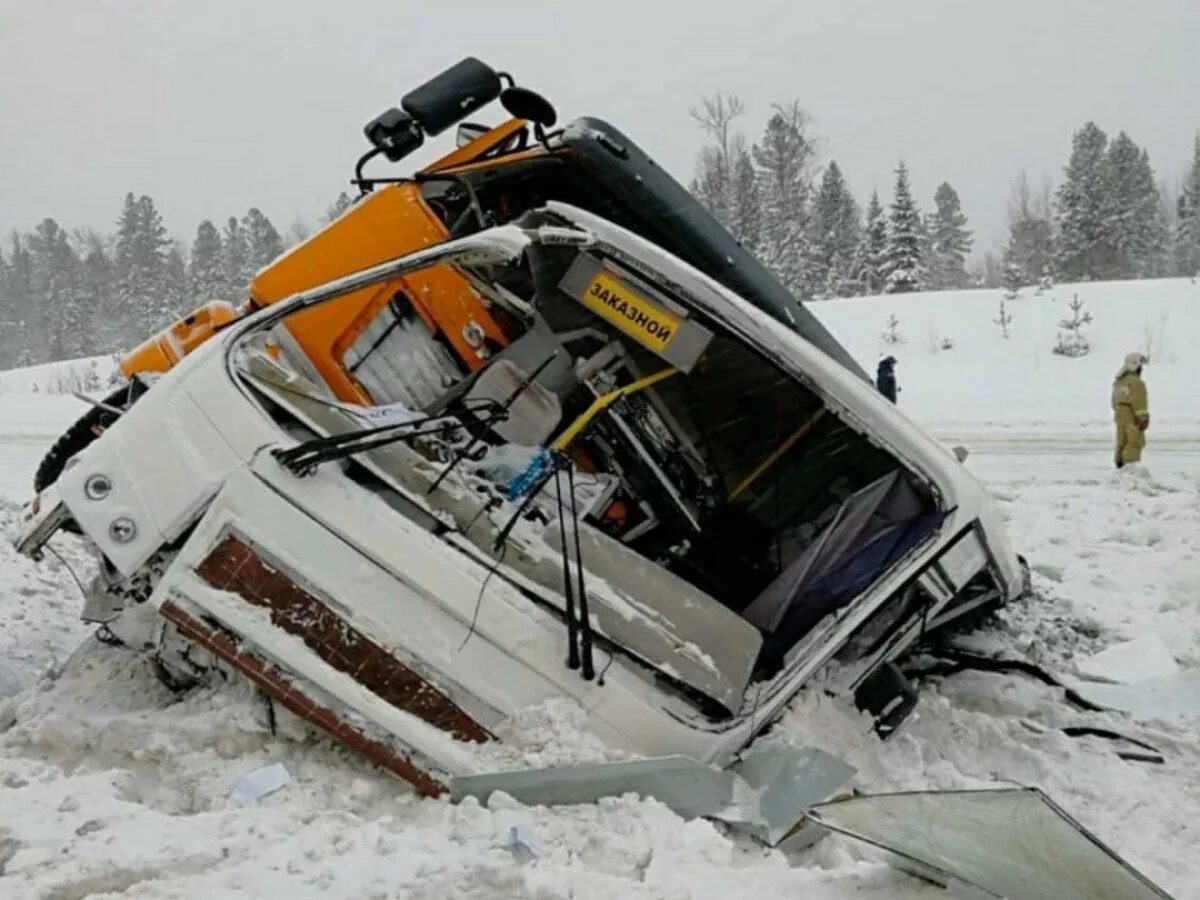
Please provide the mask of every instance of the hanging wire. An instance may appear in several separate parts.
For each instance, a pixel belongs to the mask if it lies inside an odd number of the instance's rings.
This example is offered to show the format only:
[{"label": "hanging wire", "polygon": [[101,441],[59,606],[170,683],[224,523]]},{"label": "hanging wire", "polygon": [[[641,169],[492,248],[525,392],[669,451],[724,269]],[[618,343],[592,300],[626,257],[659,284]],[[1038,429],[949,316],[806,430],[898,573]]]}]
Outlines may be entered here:
[{"label": "hanging wire", "polygon": [[44,544],[44,548],[48,551],[65,567],[77,586],[84,599],[88,600],[88,593],[83,584],[71,566],[57,550],[48,542]]},{"label": "hanging wire", "polygon": [[468,631],[459,647],[458,652],[463,650],[476,631],[477,622],[484,594],[490,581],[504,560],[508,545],[504,544],[500,549],[498,557],[488,571],[478,593]]}]

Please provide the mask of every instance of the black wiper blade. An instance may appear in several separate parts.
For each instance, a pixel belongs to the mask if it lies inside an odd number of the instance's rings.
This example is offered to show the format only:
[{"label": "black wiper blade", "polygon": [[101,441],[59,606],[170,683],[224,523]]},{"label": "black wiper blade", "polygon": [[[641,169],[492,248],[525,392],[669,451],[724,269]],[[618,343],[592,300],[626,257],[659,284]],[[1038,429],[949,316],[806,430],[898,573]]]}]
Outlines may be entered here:
[{"label": "black wiper blade", "polygon": [[[309,474],[322,463],[348,457],[394,443],[411,440],[423,436],[449,433],[465,426],[460,419],[451,415],[417,417],[407,422],[389,424],[356,430],[314,439],[286,449],[275,449],[271,453],[279,462],[295,474],[302,475]],[[488,426],[507,418],[507,411],[489,397],[467,407],[479,425]]]}]

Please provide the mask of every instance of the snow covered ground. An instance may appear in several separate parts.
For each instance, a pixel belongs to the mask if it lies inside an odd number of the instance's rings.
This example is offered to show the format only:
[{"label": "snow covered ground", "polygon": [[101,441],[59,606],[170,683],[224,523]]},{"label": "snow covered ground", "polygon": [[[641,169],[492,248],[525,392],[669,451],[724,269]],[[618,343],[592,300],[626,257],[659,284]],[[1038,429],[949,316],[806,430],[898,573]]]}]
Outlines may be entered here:
[{"label": "snow covered ground", "polygon": [[[806,897],[818,900],[943,898],[945,893],[887,868],[871,852],[832,838],[793,859],[732,841],[707,822],[684,822],[660,804],[630,797],[556,811],[422,800],[280,711],[273,735],[262,702],[239,681],[175,697],[160,686],[146,664],[126,653],[83,641],[90,633],[76,622],[79,597],[67,564],[86,579],[90,563],[72,539],[59,537],[55,546],[62,555],[36,566],[0,542],[0,891],[3,898],[181,897],[646,898]],[[815,309],[871,368],[888,313],[896,312],[909,343],[896,347],[904,408],[944,437],[972,448],[968,464],[1000,498],[1017,548],[1030,559],[1038,597],[1009,609],[970,641],[984,648],[1070,672],[1074,659],[1132,639],[1159,635],[1181,667],[1200,666],[1200,390],[1187,354],[1200,338],[1200,287],[1181,281],[1065,288],[1015,301],[1013,336],[1005,342],[993,324],[998,291],[823,303]],[[861,789],[980,787],[1015,782],[1038,786],[1180,900],[1200,896],[1200,723],[1076,711],[1057,690],[1019,676],[970,672],[926,681],[917,713],[889,743],[879,743],[855,711],[814,691],[800,698],[777,729],[782,735],[832,751],[858,767]],[[83,404],[71,398],[4,388],[26,374],[0,377],[0,532],[10,530],[40,452]],[[1106,421],[1107,384],[1125,351],[1143,347],[1142,322],[1162,325],[1147,373],[1154,423],[1144,472],[1112,471]],[[569,707],[533,709],[510,730],[532,763],[595,753],[578,739]],[[1056,317],[1073,291],[1093,310],[1093,357],[1068,361],[1051,355]],[[278,760],[290,771],[292,782],[257,806],[239,807],[228,795],[239,775]],[[1060,728],[1082,724],[1105,727],[1151,744],[1164,754],[1162,765],[1122,760],[1109,740],[1067,737]],[[522,824],[541,846],[526,863],[502,846],[512,824]],[[925,346],[930,322],[954,338],[954,349],[932,353]]]}]

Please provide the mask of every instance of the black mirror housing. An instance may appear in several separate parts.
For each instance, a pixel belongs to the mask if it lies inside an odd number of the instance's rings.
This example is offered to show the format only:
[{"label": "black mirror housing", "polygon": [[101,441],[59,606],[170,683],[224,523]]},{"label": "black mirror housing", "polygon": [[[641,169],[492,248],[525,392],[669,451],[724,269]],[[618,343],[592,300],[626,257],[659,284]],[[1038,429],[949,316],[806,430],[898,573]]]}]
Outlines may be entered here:
[{"label": "black mirror housing", "polygon": [[402,97],[401,106],[430,137],[436,135],[470,115],[498,97],[501,91],[501,77],[490,67],[473,57],[468,57]]},{"label": "black mirror housing", "polygon": [[501,102],[507,112],[515,118],[529,121],[544,128],[551,128],[557,120],[557,114],[552,104],[539,94],[529,89],[513,86],[504,90],[500,95]]},{"label": "black mirror housing", "polygon": [[364,126],[364,133],[373,146],[391,161],[398,161],[418,149],[423,144],[424,136],[418,123],[407,113],[394,107]]}]

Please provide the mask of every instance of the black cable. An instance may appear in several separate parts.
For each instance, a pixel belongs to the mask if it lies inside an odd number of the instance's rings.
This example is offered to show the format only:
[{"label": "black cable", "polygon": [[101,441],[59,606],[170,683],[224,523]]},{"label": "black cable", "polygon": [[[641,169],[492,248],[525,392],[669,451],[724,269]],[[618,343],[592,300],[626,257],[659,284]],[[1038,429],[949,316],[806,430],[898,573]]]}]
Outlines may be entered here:
[{"label": "black cable", "polygon": [[482,601],[487,586],[493,576],[503,562],[507,549],[507,545],[503,545],[500,550],[498,557],[488,571],[478,593],[468,632],[458,649],[458,653],[463,650],[475,632]]},{"label": "black cable", "polygon": [[88,600],[88,593],[84,586],[70,565],[54,548],[48,541],[43,545],[67,570],[77,586],[84,599]]},{"label": "black cable", "polygon": [[615,654],[609,651],[607,663],[599,673],[597,677],[597,686],[605,686],[605,677],[615,658]]},{"label": "black cable", "polygon": [[[566,465],[572,517],[578,578],[580,633],[580,647],[582,659],[582,675],[585,681],[592,681],[595,676],[592,634],[584,577],[584,568],[581,551],[580,526],[574,486],[574,468],[568,459]],[[565,553],[565,535],[564,537],[564,555]]]},{"label": "black cable", "polygon": [[556,464],[553,470],[556,489],[556,497],[560,536],[560,553],[563,571],[566,622],[568,639],[568,650],[567,667],[573,670],[580,668],[579,636],[575,614],[575,605],[566,532],[564,509],[562,495],[562,485],[561,468]]},{"label": "black cable", "polygon": [[[506,418],[509,411],[520,395],[530,387],[541,373],[559,354],[559,350],[554,350],[523,380],[499,406],[500,413]],[[439,487],[443,480],[474,450],[475,446],[481,439],[473,435],[471,441],[455,455],[451,462],[444,468],[427,491],[429,495]],[[490,421],[483,423],[490,425]]]},{"label": "black cable", "polygon": [[489,511],[498,507],[503,503],[503,499],[497,496],[492,498],[484,505],[480,509],[461,530],[463,535],[469,535],[470,531],[482,516]]}]

